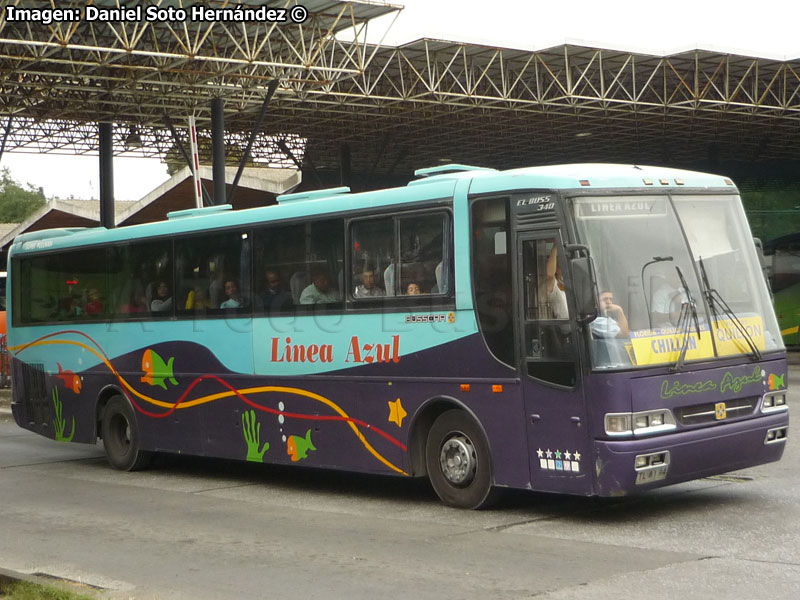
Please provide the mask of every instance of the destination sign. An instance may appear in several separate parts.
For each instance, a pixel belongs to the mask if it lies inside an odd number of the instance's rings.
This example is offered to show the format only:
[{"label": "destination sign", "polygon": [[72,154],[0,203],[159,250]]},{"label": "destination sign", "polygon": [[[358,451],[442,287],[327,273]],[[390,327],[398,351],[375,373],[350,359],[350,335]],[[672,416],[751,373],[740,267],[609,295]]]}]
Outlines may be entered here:
[{"label": "destination sign", "polygon": [[577,216],[581,218],[597,218],[627,216],[667,215],[666,199],[649,197],[635,198],[624,198],[580,200],[577,204]]}]

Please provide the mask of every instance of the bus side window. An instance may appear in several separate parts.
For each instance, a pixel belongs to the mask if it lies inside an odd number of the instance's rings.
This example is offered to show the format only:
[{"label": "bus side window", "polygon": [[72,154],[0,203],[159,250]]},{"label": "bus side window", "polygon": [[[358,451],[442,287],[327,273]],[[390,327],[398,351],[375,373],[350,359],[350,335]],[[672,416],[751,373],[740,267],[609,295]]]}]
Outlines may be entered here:
[{"label": "bus side window", "polygon": [[195,236],[178,240],[175,245],[176,267],[176,287],[173,298],[179,313],[204,313],[211,314],[248,313],[251,305],[250,264],[249,251],[250,233],[233,232],[200,236]]},{"label": "bus side window", "polygon": [[481,333],[489,349],[497,359],[510,366],[514,364],[514,347],[511,257],[508,238],[510,229],[508,206],[508,197],[479,199],[474,202],[471,210],[472,276],[475,298],[475,305]]},{"label": "bus side window", "polygon": [[394,219],[390,217],[358,221],[353,224],[351,230],[351,292],[354,299],[378,298],[397,295],[394,285],[394,253]]},{"label": "bus side window", "polygon": [[[446,221],[444,213],[433,213],[424,215],[399,218],[399,252],[401,264],[399,287],[399,294],[409,295],[409,287],[415,284],[419,289],[419,294],[444,294],[449,292],[448,277],[449,268],[444,268],[445,250],[444,246]],[[437,267],[439,271],[437,280]]]},{"label": "bus side window", "polygon": [[152,241],[148,243],[141,243],[112,247],[109,263],[109,275],[110,289],[114,291],[111,314],[116,318],[127,319],[142,318],[150,314],[152,301],[157,293],[157,281],[160,279],[166,281],[170,290],[172,286],[171,243],[166,241]]},{"label": "bus side window", "polygon": [[281,314],[292,314],[296,311],[336,308],[340,307],[343,273],[343,222],[339,219],[274,226],[256,231],[254,237],[254,305],[257,313]]},{"label": "bus side window", "polygon": [[447,231],[448,215],[442,212],[428,212],[423,214],[361,219],[352,224],[350,230],[351,261],[350,284],[350,297],[356,301],[389,297],[406,298],[419,296],[444,295],[451,291],[451,252],[446,245],[448,241]]}]

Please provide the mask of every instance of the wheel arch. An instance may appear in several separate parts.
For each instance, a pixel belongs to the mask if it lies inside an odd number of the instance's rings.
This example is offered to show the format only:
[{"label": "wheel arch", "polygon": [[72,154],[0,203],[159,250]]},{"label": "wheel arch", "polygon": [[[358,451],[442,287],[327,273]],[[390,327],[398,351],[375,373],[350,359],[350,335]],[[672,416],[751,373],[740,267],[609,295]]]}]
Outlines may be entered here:
[{"label": "wheel arch", "polygon": [[[425,453],[428,434],[435,420],[446,411],[454,409],[461,410],[468,414],[481,431],[488,445],[492,462],[493,457],[491,441],[488,436],[482,422],[470,408],[460,400],[451,396],[439,395],[425,401],[416,412],[411,424],[408,451],[409,449],[410,472],[412,476],[419,477],[428,476]],[[492,468],[492,474],[494,479],[494,468]]]}]

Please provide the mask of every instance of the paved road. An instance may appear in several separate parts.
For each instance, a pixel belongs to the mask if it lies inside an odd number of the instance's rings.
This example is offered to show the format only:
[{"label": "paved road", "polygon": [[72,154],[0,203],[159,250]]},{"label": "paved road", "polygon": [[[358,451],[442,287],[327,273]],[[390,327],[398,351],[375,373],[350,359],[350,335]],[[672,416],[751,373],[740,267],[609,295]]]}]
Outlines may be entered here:
[{"label": "paved road", "polygon": [[[349,598],[473,598],[616,599],[640,592],[655,600],[693,597],[797,599],[800,582],[800,446],[790,441],[783,462],[622,499],[600,500],[515,492],[493,511],[471,512],[443,508],[425,483],[177,457],[161,458],[150,471],[130,474],[113,471],[106,465],[101,448],[57,443],[20,430],[0,414],[0,567],[27,573],[43,573],[99,586],[107,598]],[[792,411],[800,412],[800,366],[790,372]]]}]

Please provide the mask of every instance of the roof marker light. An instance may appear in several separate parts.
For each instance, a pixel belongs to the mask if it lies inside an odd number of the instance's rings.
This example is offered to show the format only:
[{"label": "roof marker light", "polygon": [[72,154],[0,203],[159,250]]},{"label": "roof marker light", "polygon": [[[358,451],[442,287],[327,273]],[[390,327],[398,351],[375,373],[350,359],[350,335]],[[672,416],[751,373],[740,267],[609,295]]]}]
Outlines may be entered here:
[{"label": "roof marker light", "polygon": [[660,178],[659,181],[661,184],[662,185],[669,185],[669,181],[668,179]]},{"label": "roof marker light", "polygon": [[579,182],[582,187],[587,187],[591,185],[589,181],[590,180],[580,180]]},{"label": "roof marker light", "polygon": [[724,178],[724,183],[730,186],[732,186],[734,185],[732,181],[733,180],[727,179],[729,178]]},{"label": "roof marker light", "polygon": [[652,186],[653,185],[653,181],[650,179],[644,178],[643,181],[644,185]]},{"label": "roof marker light", "polygon": [[684,185],[684,181],[681,179],[676,178],[675,180],[675,184],[678,185]]}]

